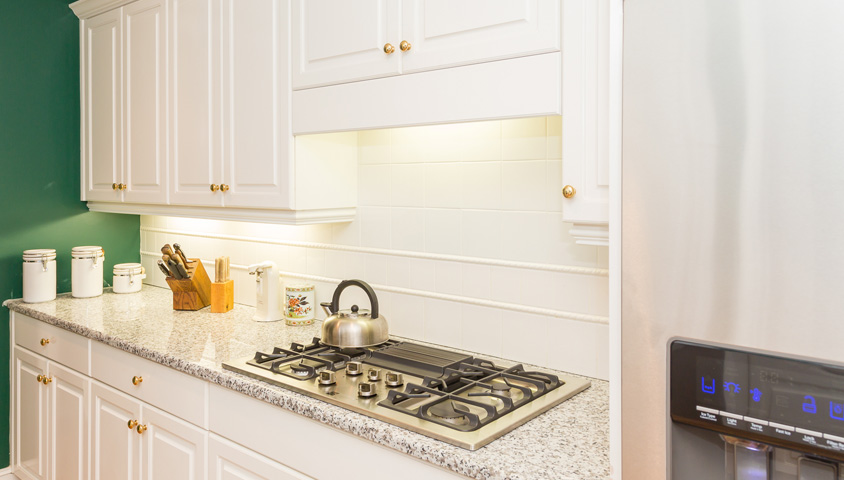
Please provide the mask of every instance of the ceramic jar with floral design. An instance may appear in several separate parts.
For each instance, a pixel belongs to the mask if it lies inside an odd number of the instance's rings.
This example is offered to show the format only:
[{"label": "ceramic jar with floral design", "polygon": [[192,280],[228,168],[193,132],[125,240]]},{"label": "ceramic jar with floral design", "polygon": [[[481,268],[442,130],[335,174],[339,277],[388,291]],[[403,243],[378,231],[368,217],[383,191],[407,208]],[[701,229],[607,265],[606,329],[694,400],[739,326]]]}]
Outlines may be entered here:
[{"label": "ceramic jar with floral design", "polygon": [[307,284],[285,285],[285,307],[284,312],[285,320],[287,325],[296,326],[309,325],[313,323],[315,312],[315,292],[314,285]]}]

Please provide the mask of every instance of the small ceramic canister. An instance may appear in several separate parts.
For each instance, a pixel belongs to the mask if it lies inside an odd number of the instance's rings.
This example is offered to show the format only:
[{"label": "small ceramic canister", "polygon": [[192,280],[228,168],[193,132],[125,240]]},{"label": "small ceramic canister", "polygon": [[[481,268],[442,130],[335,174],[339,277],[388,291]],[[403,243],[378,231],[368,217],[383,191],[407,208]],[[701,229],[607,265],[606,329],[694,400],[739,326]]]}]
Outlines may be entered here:
[{"label": "small ceramic canister", "polygon": [[35,249],[23,251],[23,301],[27,303],[36,303],[54,300],[56,296],[56,249]]},{"label": "small ceramic canister", "polygon": [[72,277],[72,296],[78,298],[85,298],[98,296],[103,293],[104,263],[104,252],[102,246],[79,246],[72,249],[71,255],[72,259],[71,263]]},{"label": "small ceramic canister", "polygon": [[142,280],[146,278],[144,267],[139,263],[124,263],[115,265],[113,269],[113,292],[118,294],[131,293],[135,293],[140,291],[142,286]]},{"label": "small ceramic canister", "polygon": [[284,312],[285,320],[287,325],[296,326],[309,325],[313,323],[314,319],[315,294],[314,285],[306,284],[285,286],[285,299],[286,303]]}]

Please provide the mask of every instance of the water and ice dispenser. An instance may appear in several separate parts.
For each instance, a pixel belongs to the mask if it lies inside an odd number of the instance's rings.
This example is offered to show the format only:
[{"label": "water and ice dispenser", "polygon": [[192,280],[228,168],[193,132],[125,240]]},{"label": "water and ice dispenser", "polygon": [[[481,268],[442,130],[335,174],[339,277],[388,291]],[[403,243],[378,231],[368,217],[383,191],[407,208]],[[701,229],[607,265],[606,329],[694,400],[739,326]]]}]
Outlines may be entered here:
[{"label": "water and ice dispenser", "polygon": [[840,462],[844,462],[844,367],[795,358],[677,340],[670,343],[670,477],[675,480],[839,480]]}]

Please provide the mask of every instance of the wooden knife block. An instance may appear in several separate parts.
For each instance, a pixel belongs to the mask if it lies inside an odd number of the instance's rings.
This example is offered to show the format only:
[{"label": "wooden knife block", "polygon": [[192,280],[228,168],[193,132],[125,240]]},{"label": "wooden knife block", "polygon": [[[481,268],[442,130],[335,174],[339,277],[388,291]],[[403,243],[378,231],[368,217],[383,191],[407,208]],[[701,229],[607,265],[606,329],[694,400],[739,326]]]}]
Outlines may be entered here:
[{"label": "wooden knife block", "polygon": [[174,310],[196,311],[210,305],[211,301],[211,282],[203,265],[200,259],[188,259],[193,261],[187,264],[187,270],[190,278],[178,280],[172,277],[166,277],[166,281],[173,292],[173,306]]},{"label": "wooden knife block", "polygon": [[211,283],[211,313],[225,313],[233,309],[233,280],[229,280],[225,282],[215,282]]}]

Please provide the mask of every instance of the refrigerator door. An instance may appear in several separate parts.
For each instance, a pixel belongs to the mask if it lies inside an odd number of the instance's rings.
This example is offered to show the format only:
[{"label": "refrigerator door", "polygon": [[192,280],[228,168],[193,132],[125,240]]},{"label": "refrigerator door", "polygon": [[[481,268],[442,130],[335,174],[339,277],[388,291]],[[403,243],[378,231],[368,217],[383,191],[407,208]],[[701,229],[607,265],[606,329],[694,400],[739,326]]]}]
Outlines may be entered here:
[{"label": "refrigerator door", "polygon": [[844,2],[837,0],[796,1],[792,0],[635,0],[625,2],[624,21],[622,232],[622,466],[624,479],[667,478],[671,426],[667,410],[667,351],[669,338],[676,336],[844,362],[844,158]]}]

